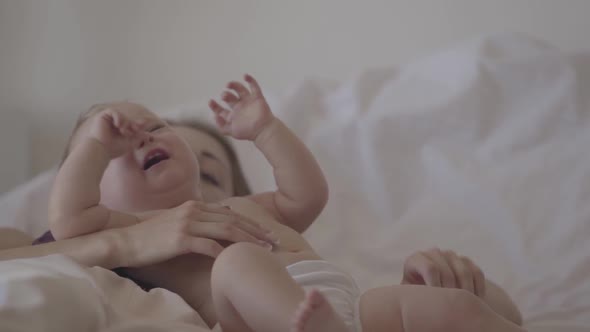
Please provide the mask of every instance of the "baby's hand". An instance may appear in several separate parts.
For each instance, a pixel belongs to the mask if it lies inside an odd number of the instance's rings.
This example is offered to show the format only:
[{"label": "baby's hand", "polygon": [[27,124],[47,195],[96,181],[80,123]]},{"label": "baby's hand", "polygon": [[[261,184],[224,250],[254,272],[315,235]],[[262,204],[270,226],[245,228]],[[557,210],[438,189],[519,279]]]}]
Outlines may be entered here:
[{"label": "baby's hand", "polygon": [[220,105],[214,100],[210,100],[209,106],[215,114],[215,120],[221,132],[226,135],[229,135],[237,139],[254,140],[263,130],[267,126],[273,122],[274,117],[268,105],[256,80],[251,75],[245,75],[244,79],[248,82],[250,91],[241,82],[232,81],[226,87],[234,91],[224,91],[220,98],[227,103],[230,109],[225,108]]},{"label": "baby's hand", "polygon": [[486,279],[481,269],[467,257],[458,255],[452,251],[436,249],[432,249],[424,252],[417,252],[407,258],[404,264],[404,273],[402,284],[426,285],[426,286],[464,289],[480,297],[485,296]]},{"label": "baby's hand", "polygon": [[89,124],[88,137],[93,138],[100,142],[106,149],[112,158],[116,158],[134,149],[146,135],[142,128],[142,123],[130,119],[123,113],[113,108],[109,108],[100,112],[93,116],[88,121],[92,121]]}]

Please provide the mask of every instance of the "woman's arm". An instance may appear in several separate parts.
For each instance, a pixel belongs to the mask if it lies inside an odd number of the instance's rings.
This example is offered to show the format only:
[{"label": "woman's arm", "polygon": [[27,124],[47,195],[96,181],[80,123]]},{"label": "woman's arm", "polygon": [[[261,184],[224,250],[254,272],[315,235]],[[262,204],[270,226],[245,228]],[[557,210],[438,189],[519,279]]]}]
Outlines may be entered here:
[{"label": "woman's arm", "polygon": [[[121,232],[114,230],[108,230],[74,238],[32,246],[27,242],[20,241],[20,243],[15,242],[9,243],[3,240],[9,238],[13,238],[19,232],[8,229],[2,229],[0,232],[0,246],[5,249],[0,251],[0,261],[15,259],[20,259],[38,257],[54,254],[63,254],[70,257],[82,265],[87,266],[100,266],[109,269],[119,266],[119,262],[116,249],[122,245]],[[28,238],[24,233],[21,233],[19,238],[24,239]]]},{"label": "woman's arm", "polygon": [[[14,230],[0,230],[0,248],[15,245],[20,247],[0,250],[0,261],[6,260],[39,257],[54,254],[66,255],[85,266],[98,266],[109,269],[120,267],[139,267],[159,263],[184,254],[193,253],[216,257],[224,248],[216,241],[239,242],[248,242],[264,246],[272,244],[273,240],[269,234],[256,223],[232,211],[216,205],[197,202],[188,202],[178,207],[164,211],[138,224],[129,227],[109,229],[78,237],[27,247],[28,242],[26,235]],[[23,240],[10,244],[6,241],[2,241],[3,238],[13,238],[18,232]]]}]

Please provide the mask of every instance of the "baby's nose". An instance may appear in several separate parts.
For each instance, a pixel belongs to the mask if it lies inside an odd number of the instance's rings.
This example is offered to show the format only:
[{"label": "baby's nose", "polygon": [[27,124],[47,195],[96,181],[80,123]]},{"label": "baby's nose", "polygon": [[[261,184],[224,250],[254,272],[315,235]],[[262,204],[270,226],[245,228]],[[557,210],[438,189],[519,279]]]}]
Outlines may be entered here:
[{"label": "baby's nose", "polygon": [[147,144],[153,143],[154,139],[153,135],[151,133],[147,132],[144,136],[139,142],[139,144],[138,148],[142,148]]}]

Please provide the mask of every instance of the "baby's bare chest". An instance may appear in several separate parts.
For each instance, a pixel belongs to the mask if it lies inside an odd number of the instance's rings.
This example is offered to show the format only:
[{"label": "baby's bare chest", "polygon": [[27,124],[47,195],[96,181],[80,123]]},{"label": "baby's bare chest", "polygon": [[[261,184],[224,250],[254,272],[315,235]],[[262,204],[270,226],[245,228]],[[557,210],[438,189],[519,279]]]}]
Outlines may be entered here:
[{"label": "baby's bare chest", "polygon": [[274,245],[273,252],[279,255],[283,254],[305,252],[313,252],[311,247],[301,234],[289,227],[281,223],[273,216],[261,206],[247,198],[234,197],[221,202],[221,204],[228,206],[235,212],[248,218],[252,221],[257,223],[266,229],[271,230],[273,236],[279,240],[277,245]]}]

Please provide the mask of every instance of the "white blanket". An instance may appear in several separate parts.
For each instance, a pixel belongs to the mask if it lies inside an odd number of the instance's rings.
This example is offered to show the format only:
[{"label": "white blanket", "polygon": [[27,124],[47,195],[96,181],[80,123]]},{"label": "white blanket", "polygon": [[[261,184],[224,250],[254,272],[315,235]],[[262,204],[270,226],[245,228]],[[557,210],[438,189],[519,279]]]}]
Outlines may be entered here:
[{"label": "white blanket", "polygon": [[198,327],[207,327],[201,318],[177,295],[162,289],[155,289],[146,293],[131,281],[117,276],[112,272],[101,268],[84,268],[70,259],[59,254],[41,258],[0,262],[0,331],[11,332],[25,332],[36,331],[59,332],[70,331],[137,332],[144,331],[165,332],[169,331],[186,332],[209,331]]},{"label": "white blanket", "polygon": [[[521,37],[493,36],[474,41],[401,67],[365,71],[341,84],[316,80],[303,81],[283,96],[269,95],[274,110],[310,147],[327,175],[331,192],[330,201],[324,213],[306,235],[314,247],[327,259],[348,269],[364,288],[399,282],[404,257],[416,250],[437,246],[453,249],[474,258],[490,278],[503,285],[521,307],[530,331],[590,331],[590,152],[590,52],[565,54],[540,42]],[[239,153],[254,187],[258,191],[273,187],[272,172],[250,144],[239,142]],[[27,224],[34,219],[44,221],[44,216],[30,219],[34,204],[29,201],[24,206],[30,218],[22,218],[17,225],[28,230],[46,228]]]},{"label": "white blanket", "polygon": [[530,331],[590,331],[590,53],[566,54],[536,41],[512,36],[495,36],[476,41],[398,68],[367,71],[335,88],[328,88],[313,81],[305,82],[279,101],[277,112],[305,139],[327,174],[330,187],[330,203],[320,219],[307,233],[307,237],[323,256],[351,271],[362,288],[400,282],[403,258],[414,251],[435,246],[452,249],[474,258],[490,278],[506,288],[522,310]]}]

